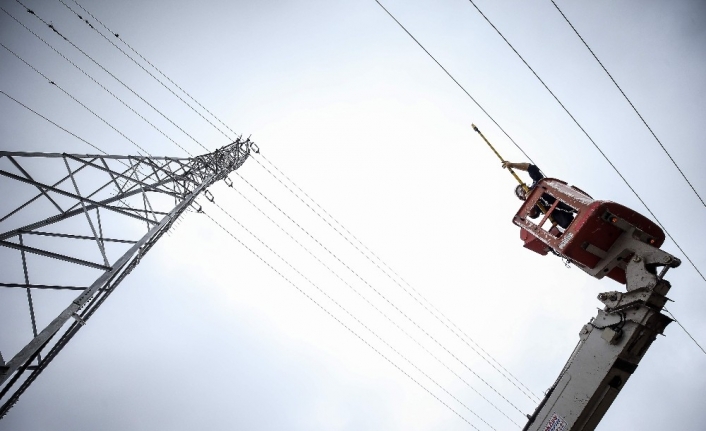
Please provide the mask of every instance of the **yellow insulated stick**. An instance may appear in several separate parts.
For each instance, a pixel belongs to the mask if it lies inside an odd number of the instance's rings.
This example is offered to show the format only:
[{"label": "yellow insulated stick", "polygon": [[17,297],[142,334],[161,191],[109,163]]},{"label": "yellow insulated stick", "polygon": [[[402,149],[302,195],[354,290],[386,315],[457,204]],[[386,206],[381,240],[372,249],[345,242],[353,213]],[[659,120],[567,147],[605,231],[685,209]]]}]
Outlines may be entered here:
[{"label": "yellow insulated stick", "polygon": [[[503,163],[505,161],[502,157],[477,127],[474,123],[472,126],[473,130],[477,132],[488,145],[491,149],[498,157]],[[512,168],[507,167],[508,170],[523,188],[525,192],[529,192],[529,187],[522,181]],[[537,206],[542,212],[546,214],[548,210],[542,203],[538,202]],[[550,216],[549,218],[553,226],[556,225],[556,221]]]},{"label": "yellow insulated stick", "polygon": [[[473,130],[478,133],[491,149],[498,157],[502,162],[506,162],[502,157],[478,128],[473,123],[472,125]],[[507,169],[513,176],[523,188],[525,192],[529,191],[529,188],[520,178],[514,171],[511,167],[507,167]]]}]

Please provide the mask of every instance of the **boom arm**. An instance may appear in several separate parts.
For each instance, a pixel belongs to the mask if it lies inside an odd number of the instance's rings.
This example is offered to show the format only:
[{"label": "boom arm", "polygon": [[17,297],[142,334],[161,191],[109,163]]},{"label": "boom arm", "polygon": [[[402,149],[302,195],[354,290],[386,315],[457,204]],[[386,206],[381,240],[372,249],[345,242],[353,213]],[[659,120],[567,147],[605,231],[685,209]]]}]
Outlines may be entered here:
[{"label": "boom arm", "polygon": [[[679,260],[665,252],[624,234],[617,247],[635,252],[626,267],[628,292],[624,293],[614,291],[599,294],[598,298],[606,306],[580,330],[578,344],[559,376],[528,421],[523,431],[587,431],[594,430],[655,339],[672,320],[660,312],[667,300],[666,295],[671,286],[662,277],[668,268],[679,266]],[[655,266],[665,266],[659,277],[655,272]]]}]

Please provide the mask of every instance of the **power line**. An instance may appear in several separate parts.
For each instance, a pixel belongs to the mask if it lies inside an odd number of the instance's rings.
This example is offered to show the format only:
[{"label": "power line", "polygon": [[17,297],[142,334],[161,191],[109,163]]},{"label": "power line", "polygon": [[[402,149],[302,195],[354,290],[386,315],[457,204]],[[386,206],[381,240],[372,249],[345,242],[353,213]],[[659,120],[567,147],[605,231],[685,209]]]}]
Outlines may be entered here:
[{"label": "power line", "polygon": [[[540,399],[516,377],[486,351],[458,326],[401,276],[382,259],[371,250],[359,239],[309,195],[267,158],[264,154],[259,154],[259,157],[263,158],[268,164],[303,194],[334,222],[386,268],[401,280],[436,312],[441,316],[487,356],[513,379],[533,396],[538,399]],[[319,213],[312,209],[319,217],[323,218]],[[437,316],[430,312],[435,318],[439,319]],[[481,358],[488,360],[480,354]],[[343,235],[339,231],[339,235]]]},{"label": "power line", "polygon": [[0,42],[0,45],[33,70],[40,75],[57,88],[100,120],[126,139],[143,152],[151,156],[151,154],[146,150],[119,130],[81,102],[53,81],[6,46]]},{"label": "power line", "polygon": [[[447,71],[447,73],[448,73],[448,72]],[[9,96],[8,95],[8,97],[9,97]],[[13,98],[13,100],[14,100],[14,99]],[[23,104],[23,106],[24,106],[24,105]],[[28,107],[28,109],[29,109],[29,108]],[[33,110],[33,112],[34,112],[34,111]],[[210,113],[210,112],[209,111],[209,113]],[[43,118],[44,118],[44,117],[43,116]],[[45,119],[46,119],[46,118],[45,117]],[[49,120],[48,119],[48,121],[49,121]],[[219,119],[219,121],[220,121],[220,120]],[[55,123],[54,122],[54,124],[55,124]],[[60,127],[60,126],[59,125],[59,127]],[[70,132],[69,131],[69,133],[70,133]],[[75,135],[74,134],[74,136],[75,136]],[[523,151],[523,153],[524,153],[524,152]],[[263,157],[264,157],[264,156],[263,155]],[[318,205],[318,204],[317,203],[317,205]],[[671,239],[671,236],[670,237]],[[693,266],[693,263],[692,264]],[[697,269],[697,271],[698,271],[698,270]],[[405,283],[406,283],[406,282],[405,281]],[[318,304],[317,303],[317,305],[318,305]],[[345,326],[345,325],[344,324],[344,326]],[[680,326],[681,326],[681,325],[680,324]],[[698,344],[698,343],[697,342],[697,344]],[[699,345],[699,347],[700,347],[700,346]],[[702,350],[703,350],[703,349],[702,348]]]},{"label": "power line", "polygon": [[[84,7],[75,0],[71,0],[77,5],[110,33],[124,44],[144,61],[177,88],[190,99],[203,109],[221,124],[229,130],[235,135],[239,134],[236,132],[209,110],[174,81],[136,50],[115,32],[109,28],[100,20]],[[58,0],[65,6],[68,7],[62,0]],[[81,19],[83,18],[79,15]]]},{"label": "power line", "polygon": [[[153,128],[192,157],[192,154],[165,133],[133,108],[90,75],[50,44],[26,26],[1,6],[0,9],[28,31],[68,62],[105,91]],[[64,39],[68,41],[68,39],[64,37]]]},{"label": "power line", "polygon": [[14,0],[24,7],[28,12],[47,26],[56,34],[70,44],[87,58],[109,75],[129,91],[141,100],[173,125],[183,133],[207,151],[209,150],[182,128],[164,114],[140,95],[116,76],[95,60],[79,47],[58,31],[54,25],[48,22],[41,17],[34,11],[28,8],[18,0]]},{"label": "power line", "polygon": [[[453,334],[469,347],[487,363],[498,372],[522,393],[533,401],[531,394],[536,398],[540,398],[534,394],[513,376],[517,383],[512,380],[501,371],[490,361],[482,355],[462,337],[443,320],[439,317],[417,298],[406,289],[376,262],[372,259],[363,251],[354,244],[349,238],[344,235],[301,197],[272,172],[258,161],[257,158],[253,158],[258,164],[292,194],[296,197],[338,234],[388,277],[392,281],[448,329]],[[264,159],[285,178],[305,195],[310,200],[321,209],[325,212],[317,203],[291,180],[278,169],[265,156],[259,155]],[[350,236],[355,237],[334,218],[326,212],[326,214],[347,232]],[[407,284],[412,290],[426,302],[433,307],[417,290]],[[511,374],[491,356],[481,348],[482,351],[491,358],[499,366],[509,374]],[[368,248],[366,247],[357,238],[355,239],[372,254]],[[466,336],[474,345],[478,345],[467,335]],[[529,393],[525,392],[520,386],[524,387]],[[374,256],[381,262],[380,258]]]},{"label": "power line", "polygon": [[663,307],[663,310],[669,314],[672,318],[692,340],[701,351],[706,355],[706,351],[697,341],[676,318],[670,311]]},{"label": "power line", "polygon": [[239,243],[262,262],[276,273],[288,283],[327,314],[378,354],[442,404],[450,410],[470,426],[479,431],[479,429],[454,409],[423,385],[417,380],[377,349],[361,336],[344,323],[300,288],[263,258],[255,252],[227,229],[208,214],[206,212],[205,215],[225,232]]},{"label": "power line", "polygon": [[69,134],[100,152],[104,154],[109,154],[104,151],[98,147],[77,135],[44,116],[8,94],[0,89],[0,93],[4,95],[26,109],[60,129]]},{"label": "power line", "polygon": [[318,262],[349,288],[389,322],[450,372],[465,384],[473,391],[487,402],[500,413],[511,421],[514,422],[508,415],[482,394],[467,381],[411,334],[403,328],[388,315],[373,303],[358,290],[345,280],[334,270],[320,259],[310,250],[294,237],[285,229],[268,215],[258,206],[236,188],[231,188],[237,193],[259,212],[284,233]]},{"label": "power line", "polygon": [[415,320],[411,318],[388,298],[361,276],[352,268],[331,251],[310,233],[294,220],[284,211],[270,199],[243,177],[243,176],[236,172],[239,177],[293,223],[334,258],[385,301],[418,329],[445,351],[465,368],[475,375],[481,381],[520,413],[524,414],[519,408],[506,397],[500,393],[491,385],[457,356],[441,343],[433,336],[418,324]]},{"label": "power line", "polygon": [[[92,29],[117,49],[161,85],[186,105],[193,111],[227,138],[230,140],[232,138],[224,132],[197,110],[170,88],[138,62],[106,36],[75,11],[61,0],[59,0],[62,4],[84,22]],[[208,149],[199,143],[204,149],[208,151]]]},{"label": "power line", "polygon": [[497,28],[478,7],[473,0],[468,0],[472,5],[515,53],[520,59],[534,75],[550,94],[564,110],[604,158],[642,204],[652,216],[659,226],[663,229],[665,233],[673,242],[694,268],[705,282],[706,278],[701,272],[695,264],[671,235],[657,217],[654,213],[639,195],[613,163],[576,119],[559,99],[550,89],[547,85],[514,47]]},{"label": "power line", "polygon": [[[413,367],[455,400],[479,419],[492,429],[495,430],[492,426],[475,412],[426,373],[386,341],[359,319],[337,301],[329,295],[320,287],[297,269],[257,236],[222,207],[213,201],[212,203],[237,224],[282,261],[321,293],[338,307],[362,326],[378,339]],[[517,424],[508,417],[515,425],[520,426]]]},{"label": "power line", "polygon": [[[706,278],[687,254],[671,235],[652,211],[605,154],[598,146],[558,98],[554,94],[510,43],[475,4],[472,0],[468,0],[478,11],[520,58],[568,114],[606,160],[661,227],[694,268],[705,282]],[[442,69],[500,129],[529,160],[534,163],[526,153],[451,74],[443,66],[379,1],[374,0]],[[187,102],[141,65],[128,54],[120,48],[64,2],[60,0],[60,2],[95,31],[120,51],[195,112],[230,140],[230,137],[207,119]],[[180,90],[202,107],[218,121],[234,133],[229,127],[177,85]],[[175,83],[124,41],[126,45],[172,83]],[[118,34],[113,32],[99,20],[74,0],[73,1],[121,41]],[[203,145],[199,143],[205,149]]]},{"label": "power line", "polygon": [[559,7],[554,0],[550,0],[557,10],[579,38],[591,54],[608,76],[643,123],[663,150],[697,197],[706,208],[706,203],[696,190],[692,183],[688,179],[682,170],[678,165],[652,129],[628,97],[590,47],[578,31]]},{"label": "power line", "polygon": [[385,8],[379,0],[374,0],[418,45],[458,86],[478,107],[505,135],[523,154],[529,160],[534,163],[530,157],[498,123],[476,100],[453,76],[404,26],[396,19],[394,15]]}]

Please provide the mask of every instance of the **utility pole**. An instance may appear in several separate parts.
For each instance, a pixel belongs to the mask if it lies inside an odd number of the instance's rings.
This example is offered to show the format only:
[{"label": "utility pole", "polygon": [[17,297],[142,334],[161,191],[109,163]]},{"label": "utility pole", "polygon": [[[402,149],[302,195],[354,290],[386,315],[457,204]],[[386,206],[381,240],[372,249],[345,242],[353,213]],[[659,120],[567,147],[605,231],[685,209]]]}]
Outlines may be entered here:
[{"label": "utility pole", "polygon": [[[27,304],[26,332],[19,327],[4,328],[4,339],[17,344],[17,333],[26,333],[29,341],[12,356],[0,354],[0,419],[4,416],[24,392],[155,244],[187,210],[201,211],[194,199],[202,193],[208,200],[214,200],[207,188],[221,179],[231,186],[228,174],[239,168],[256,148],[249,139],[239,139],[211,153],[189,158],[16,152],[0,151],[0,190],[4,190],[1,205],[9,205],[0,219],[0,283],[1,303],[15,303],[20,299]],[[59,292],[61,300],[72,290],[79,294],[66,305],[66,300],[58,306],[56,316],[40,316],[49,324],[38,329],[35,302],[36,296]],[[22,199],[23,193],[33,197]]]}]

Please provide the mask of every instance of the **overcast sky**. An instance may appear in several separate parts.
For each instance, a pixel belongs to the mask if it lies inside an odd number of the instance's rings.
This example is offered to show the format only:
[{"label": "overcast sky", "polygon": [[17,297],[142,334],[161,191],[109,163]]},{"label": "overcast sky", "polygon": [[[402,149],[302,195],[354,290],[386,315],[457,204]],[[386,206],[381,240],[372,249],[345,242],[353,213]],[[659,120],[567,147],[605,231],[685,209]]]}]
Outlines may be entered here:
[{"label": "overcast sky", "polygon": [[[520,202],[513,196],[514,181],[470,126],[475,122],[507,160],[527,161],[520,151],[466,95],[373,0],[309,1],[84,1],[80,3],[230,127],[257,142],[262,154],[533,392],[540,396],[554,381],[579,338],[578,331],[596,313],[598,292],[624,289],[612,280],[596,280],[554,258],[524,250],[512,218]],[[201,200],[205,211],[368,342],[368,346],[203,215],[188,213],[172,234],[163,238],[0,423],[0,430],[232,430],[401,430],[472,429],[446,403],[478,429],[519,429],[538,403],[521,393],[421,307],[394,282],[343,239],[256,162],[273,169],[262,157],[249,161],[232,177],[235,187],[464,380],[460,379],[407,337],[309,255],[244,198],[221,183],[211,188],[216,202],[409,360],[395,353],[210,203]],[[476,0],[476,4],[524,57],[602,149],[700,270],[706,274],[706,210],[644,125],[549,0]],[[445,67],[548,175],[563,179],[599,199],[616,201],[647,215],[646,209],[559,105],[469,2],[460,0],[387,0],[382,2]],[[701,196],[706,196],[703,131],[706,102],[706,5],[702,0],[558,1],[558,4],[638,109]],[[673,323],[649,351],[597,429],[696,430],[703,429],[706,355]],[[0,41],[154,155],[187,155],[140,119],[8,16],[0,12]],[[231,142],[116,50],[58,1],[21,0],[210,150]],[[2,48],[0,52],[0,89],[110,154],[137,154],[134,146]],[[0,94],[2,150],[92,153],[96,151]],[[12,0],[0,5],[195,155],[205,151]],[[682,267],[669,271],[671,310],[702,345],[706,342],[706,284],[670,239],[662,248],[682,259]],[[0,291],[0,350],[7,361],[32,335],[22,290]],[[39,327],[47,324],[74,296],[37,293]],[[245,182],[253,185],[333,253],[328,253]],[[47,280],[62,276],[48,266],[34,271]],[[18,269],[3,252],[3,272]],[[412,320],[448,349],[448,353],[416,327]],[[0,213],[9,212],[11,199],[2,198]],[[516,426],[481,397],[487,398],[520,427]],[[11,196],[6,182],[0,182],[2,196]],[[371,345],[405,372],[378,355]]]}]

